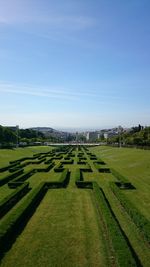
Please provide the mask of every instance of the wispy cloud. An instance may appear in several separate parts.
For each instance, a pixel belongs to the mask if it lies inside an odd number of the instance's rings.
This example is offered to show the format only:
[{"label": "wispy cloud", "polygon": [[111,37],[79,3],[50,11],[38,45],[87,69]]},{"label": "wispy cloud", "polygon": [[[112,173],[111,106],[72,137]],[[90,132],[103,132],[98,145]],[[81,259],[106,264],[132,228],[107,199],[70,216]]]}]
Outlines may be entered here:
[{"label": "wispy cloud", "polygon": [[95,90],[89,91],[82,91],[81,89],[77,88],[69,88],[71,89],[63,88],[58,86],[50,87],[50,86],[45,87],[17,84],[5,82],[0,82],[0,92],[3,93],[7,93],[19,95],[25,95],[30,96],[52,98],[66,100],[77,100],[86,101],[86,100],[90,101],[95,100],[93,101],[101,100],[101,103],[105,102],[106,99],[119,99],[120,97],[114,93],[113,94],[107,93],[106,93],[101,87],[99,91],[93,91]]},{"label": "wispy cloud", "polygon": [[94,18],[89,17],[81,14],[71,14],[69,11],[68,13],[63,11],[56,11],[53,5],[52,4],[48,6],[48,10],[44,10],[43,5],[41,7],[37,5],[32,1],[27,1],[29,0],[24,1],[12,0],[14,1],[8,0],[2,0],[0,4],[0,24],[11,25],[22,25],[29,24],[34,27],[36,25],[47,27],[49,27],[49,29],[78,30],[82,30],[90,27],[94,25],[95,21]]},{"label": "wispy cloud", "polygon": [[68,92],[53,88],[54,89],[50,88],[49,89],[40,87],[34,87],[23,85],[18,85],[6,83],[0,83],[0,92],[3,93],[7,93],[19,95],[23,95],[41,97],[47,97],[51,98],[71,100],[75,100],[77,96]]}]

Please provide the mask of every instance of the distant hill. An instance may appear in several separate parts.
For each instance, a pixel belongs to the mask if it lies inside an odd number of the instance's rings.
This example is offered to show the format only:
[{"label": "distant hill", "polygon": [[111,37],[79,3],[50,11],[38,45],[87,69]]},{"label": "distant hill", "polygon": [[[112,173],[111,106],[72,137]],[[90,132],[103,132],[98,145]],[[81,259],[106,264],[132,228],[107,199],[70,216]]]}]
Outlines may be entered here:
[{"label": "distant hill", "polygon": [[33,128],[29,128],[38,132],[42,132],[45,136],[45,137],[49,138],[47,137],[52,137],[57,138],[61,140],[68,140],[68,136],[69,138],[71,135],[72,139],[74,136],[75,135],[70,133],[57,130],[54,129],[50,127],[31,127]]},{"label": "distant hill", "polygon": [[53,133],[56,132],[54,133],[61,132],[50,127],[31,127],[33,128],[29,128],[36,131],[39,131],[43,133]]}]

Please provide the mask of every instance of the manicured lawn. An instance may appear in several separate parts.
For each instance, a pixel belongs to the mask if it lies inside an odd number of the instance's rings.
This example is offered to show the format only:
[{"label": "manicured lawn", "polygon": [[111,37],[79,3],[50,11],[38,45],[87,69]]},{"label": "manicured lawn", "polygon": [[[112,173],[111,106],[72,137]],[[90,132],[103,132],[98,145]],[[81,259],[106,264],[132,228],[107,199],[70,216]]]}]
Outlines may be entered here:
[{"label": "manicured lawn", "polygon": [[76,189],[74,190],[69,190],[59,189],[57,190],[49,190],[40,205],[37,209],[36,212],[30,220],[25,229],[19,237],[11,249],[6,255],[1,264],[2,267],[14,266],[16,267],[29,266],[69,266],[107,266],[107,262],[96,214],[91,198],[91,192],[89,191]]},{"label": "manicured lawn", "polygon": [[[136,149],[116,148],[108,147],[95,147],[89,149],[98,156],[97,157],[105,161],[109,167],[116,169],[120,173],[126,177],[136,188],[135,190],[124,190],[122,193],[126,195],[130,200],[147,219],[150,219],[150,212],[149,214],[150,206],[150,185],[149,187],[150,179],[150,151]],[[112,174],[99,174],[99,175],[95,173],[95,179],[103,189],[115,214],[117,217],[123,230],[124,230],[132,245],[139,257],[144,267],[149,267],[149,262],[150,252],[149,247],[142,238],[141,234],[129,216],[125,211],[110,189],[109,186],[109,182],[114,180],[115,182],[115,177],[113,178]],[[85,174],[85,179],[90,179],[90,174]],[[104,178],[102,183],[102,177]]]},{"label": "manicured lawn", "polygon": [[1,186],[0,189],[0,201],[5,197],[12,193],[14,190],[15,189],[10,189],[6,183],[5,185]]},{"label": "manicured lawn", "polygon": [[[95,147],[88,149],[99,159],[91,159],[84,149],[81,147],[86,164],[78,164],[79,156],[77,147],[74,152],[73,164],[63,164],[62,168],[68,168],[70,172],[70,178],[66,188],[56,189],[49,189],[22,232],[18,237],[10,249],[3,258],[1,264],[2,267],[40,266],[63,266],[61,267],[87,266],[118,267],[117,262],[117,251],[114,251],[113,242],[108,232],[103,213],[100,209],[102,202],[97,203],[92,189],[79,189],[76,185],[76,178],[77,169],[82,168],[82,177],[84,181],[96,181],[102,189],[117,220],[126,237],[129,241],[143,267],[149,267],[150,252],[148,243],[144,239],[142,234],[137,226],[123,207],[110,188],[110,182],[116,182],[117,178],[111,173],[105,173],[101,172],[95,167],[104,168],[113,168],[123,175],[137,188],[133,190],[123,190],[122,192],[138,209],[147,219],[150,219],[149,209],[150,211],[150,163],[150,151],[131,149],[104,147]],[[59,180],[62,172],[55,172],[54,168],[59,166],[62,160],[55,159],[57,152],[53,158],[51,155],[45,156],[45,160],[52,158],[54,165],[48,172],[43,171],[34,173],[25,180],[29,183],[30,191],[22,198],[5,214],[1,220],[2,227],[12,215],[16,213],[24,203],[32,198],[32,192],[37,189],[38,185],[42,182]],[[50,151],[52,147],[32,147],[13,151],[5,150],[4,156],[1,150],[0,155],[2,163],[0,167],[8,165],[10,160],[19,159],[26,156],[32,156],[36,153]],[[37,159],[33,160],[37,163],[24,166],[25,173],[33,169],[44,169],[49,166],[43,162],[39,164]],[[10,189],[6,184],[0,187],[0,200],[9,195],[14,189]],[[97,161],[101,159],[107,164],[103,165],[95,165],[93,161]],[[10,172],[7,171],[0,174],[1,178]],[[63,158],[68,154],[64,153]],[[91,172],[88,172],[91,167]]]},{"label": "manicured lawn", "polygon": [[128,178],[131,183],[136,187],[136,190],[128,191],[124,192],[127,196],[134,204],[149,220],[150,218],[150,163],[150,150],[135,149],[129,148],[123,148],[101,147],[93,147],[95,148],[90,148],[90,152],[91,151],[97,155],[98,157],[103,159],[110,167],[114,168],[120,172],[123,175]]},{"label": "manicured lawn", "polygon": [[61,173],[57,173],[52,170],[48,172],[38,172],[33,175],[27,180],[30,184],[30,185],[32,188],[37,186],[39,183],[47,181],[47,182],[50,181],[58,181],[60,179]]},{"label": "manicured lawn", "polygon": [[53,147],[43,146],[35,146],[31,147],[23,148],[5,149],[0,149],[0,167],[1,167],[5,166],[9,164],[9,161],[18,159],[23,157],[30,156],[28,157],[32,156],[37,153],[46,152],[50,151],[52,148]]}]

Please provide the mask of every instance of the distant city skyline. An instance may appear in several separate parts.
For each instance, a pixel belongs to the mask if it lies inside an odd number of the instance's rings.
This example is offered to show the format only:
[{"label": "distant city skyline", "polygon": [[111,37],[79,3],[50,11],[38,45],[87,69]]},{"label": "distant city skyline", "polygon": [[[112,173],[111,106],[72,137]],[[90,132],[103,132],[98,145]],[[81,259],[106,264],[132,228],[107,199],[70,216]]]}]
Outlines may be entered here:
[{"label": "distant city skyline", "polygon": [[0,125],[18,125],[22,128],[41,126],[46,126],[58,129],[99,129],[116,127],[121,124],[124,128],[140,124],[145,126],[150,124],[150,15],[150,0],[132,0],[122,1],[116,0],[112,1],[108,0],[82,0],[78,1],[70,0],[59,0],[55,2],[46,0],[41,1],[29,0],[1,0],[0,5]]}]

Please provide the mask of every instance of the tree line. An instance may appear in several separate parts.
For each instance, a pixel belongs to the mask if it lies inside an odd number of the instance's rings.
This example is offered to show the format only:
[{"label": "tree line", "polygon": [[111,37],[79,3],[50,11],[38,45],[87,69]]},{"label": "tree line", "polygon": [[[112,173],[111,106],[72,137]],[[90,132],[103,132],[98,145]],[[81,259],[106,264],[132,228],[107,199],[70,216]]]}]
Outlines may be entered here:
[{"label": "tree line", "polygon": [[146,127],[144,127],[139,124],[140,125],[136,127],[132,127],[130,131],[122,131],[117,135],[110,138],[108,138],[107,143],[110,144],[116,144],[121,145],[138,146],[150,146],[150,126]]},{"label": "tree line", "polygon": [[30,129],[18,129],[16,126],[16,129],[12,129],[9,127],[5,127],[0,125],[0,147],[11,147],[16,146],[19,144],[25,144],[27,145],[32,144],[36,142],[43,142],[45,141],[54,142],[58,141],[57,138],[53,137],[46,138],[42,132],[37,131]]}]

